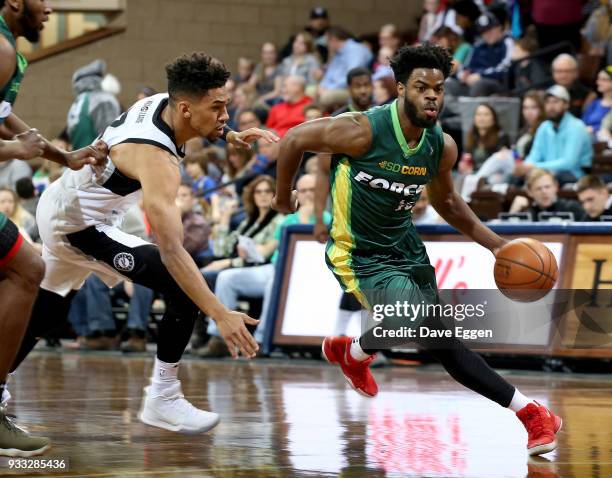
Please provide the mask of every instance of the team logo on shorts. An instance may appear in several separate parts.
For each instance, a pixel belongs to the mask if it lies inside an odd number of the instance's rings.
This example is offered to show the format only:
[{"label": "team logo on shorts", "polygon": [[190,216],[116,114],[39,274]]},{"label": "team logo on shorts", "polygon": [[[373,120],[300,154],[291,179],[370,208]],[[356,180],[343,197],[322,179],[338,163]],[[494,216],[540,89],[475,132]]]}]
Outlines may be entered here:
[{"label": "team logo on shorts", "polygon": [[129,272],[133,270],[135,263],[133,255],[129,253],[121,252],[114,257],[113,262],[115,268],[120,271]]}]

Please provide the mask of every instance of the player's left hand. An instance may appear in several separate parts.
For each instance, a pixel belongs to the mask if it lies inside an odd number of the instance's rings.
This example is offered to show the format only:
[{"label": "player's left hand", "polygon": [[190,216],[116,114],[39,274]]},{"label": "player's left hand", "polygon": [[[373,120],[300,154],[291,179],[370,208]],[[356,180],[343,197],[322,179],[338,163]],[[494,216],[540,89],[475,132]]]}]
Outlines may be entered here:
[{"label": "player's left hand", "polygon": [[87,165],[99,166],[107,161],[109,150],[108,146],[104,141],[98,140],[92,145],[65,154],[66,164],[70,169],[78,170]]},{"label": "player's left hand", "polygon": [[275,134],[273,132],[257,128],[250,128],[241,132],[235,131],[228,135],[227,138],[228,142],[241,149],[251,149],[251,143],[259,139],[263,139],[270,143],[274,143],[280,141],[280,138]]}]

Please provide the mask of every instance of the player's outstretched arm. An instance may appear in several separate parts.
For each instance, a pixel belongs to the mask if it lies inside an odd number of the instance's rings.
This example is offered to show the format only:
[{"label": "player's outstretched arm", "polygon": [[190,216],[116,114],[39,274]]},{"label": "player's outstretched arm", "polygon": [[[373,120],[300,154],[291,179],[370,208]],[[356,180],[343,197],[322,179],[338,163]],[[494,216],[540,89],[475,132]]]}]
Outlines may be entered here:
[{"label": "player's outstretched arm", "polygon": [[368,120],[363,114],[355,113],[351,113],[329,118],[323,118],[307,122],[290,129],[280,142],[279,157],[277,164],[277,189],[273,207],[283,213],[295,212],[296,205],[292,198],[292,185],[304,152],[325,153],[338,153],[345,154],[350,157],[363,155],[369,148],[371,141],[371,131]]},{"label": "player's outstretched arm", "polygon": [[[108,146],[102,141],[97,141],[94,145],[85,147],[75,151],[68,152],[57,147],[44,137],[37,135],[42,142],[42,154],[25,157],[23,155],[19,156],[15,156],[15,159],[30,159],[40,156],[51,161],[55,162],[74,170],[77,170],[88,164],[95,165],[104,163],[107,159],[108,153]],[[12,133],[16,135],[15,140],[17,140],[24,134],[31,132],[39,133],[36,130],[31,128],[22,120],[13,113],[5,120],[5,125]]]},{"label": "player's outstretched arm", "polygon": [[179,286],[200,309],[215,320],[221,334],[233,356],[237,356],[236,347],[247,357],[254,357],[258,349],[257,343],[246,328],[245,323],[256,325],[258,321],[238,312],[228,310],[215,296],[208,287],[195,263],[183,246],[183,230],[180,211],[175,201],[180,181],[180,173],[175,159],[161,149],[147,145],[124,145],[116,148],[112,155],[113,161],[123,173],[140,181],[142,187],[145,212],[157,239],[162,261]]},{"label": "player's outstretched arm", "polygon": [[483,224],[465,202],[459,194],[455,191],[452,178],[452,170],[458,155],[456,143],[449,135],[444,134],[445,142],[444,150],[438,174],[428,186],[428,193],[431,204],[446,222],[481,245],[494,253],[507,242]]}]

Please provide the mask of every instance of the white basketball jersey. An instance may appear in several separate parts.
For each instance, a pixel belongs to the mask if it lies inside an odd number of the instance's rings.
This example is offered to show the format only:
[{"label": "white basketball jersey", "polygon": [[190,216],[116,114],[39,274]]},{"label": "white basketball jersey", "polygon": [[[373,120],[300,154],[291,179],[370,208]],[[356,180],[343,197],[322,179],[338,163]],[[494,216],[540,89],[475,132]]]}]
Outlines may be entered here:
[{"label": "white basketball jersey", "polygon": [[[140,200],[141,186],[139,182],[122,174],[115,166],[109,156],[106,166],[100,167],[87,166],[78,171],[68,170],[42,194],[41,202],[52,201],[53,218],[44,218],[45,221],[53,221],[62,233],[76,232],[90,226],[104,224],[119,226],[126,211]],[[162,119],[161,114],[168,103],[168,93],[162,93],[140,100],[107,127],[100,138],[108,144],[110,151],[115,145],[127,143],[146,144],[158,147],[179,158],[184,157],[184,148],[179,148],[175,142],[173,131]],[[51,209],[47,203],[47,211]]]}]

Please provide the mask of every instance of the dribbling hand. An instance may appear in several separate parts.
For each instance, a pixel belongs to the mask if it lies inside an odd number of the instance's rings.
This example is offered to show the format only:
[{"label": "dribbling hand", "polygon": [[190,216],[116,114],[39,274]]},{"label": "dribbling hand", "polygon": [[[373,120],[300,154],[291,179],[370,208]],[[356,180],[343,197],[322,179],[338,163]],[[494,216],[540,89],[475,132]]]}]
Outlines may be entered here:
[{"label": "dribbling hand", "polygon": [[233,358],[238,358],[237,348],[245,358],[254,358],[259,348],[257,343],[247,329],[245,324],[256,325],[260,322],[243,313],[232,311],[227,311],[215,319],[217,327]]}]

